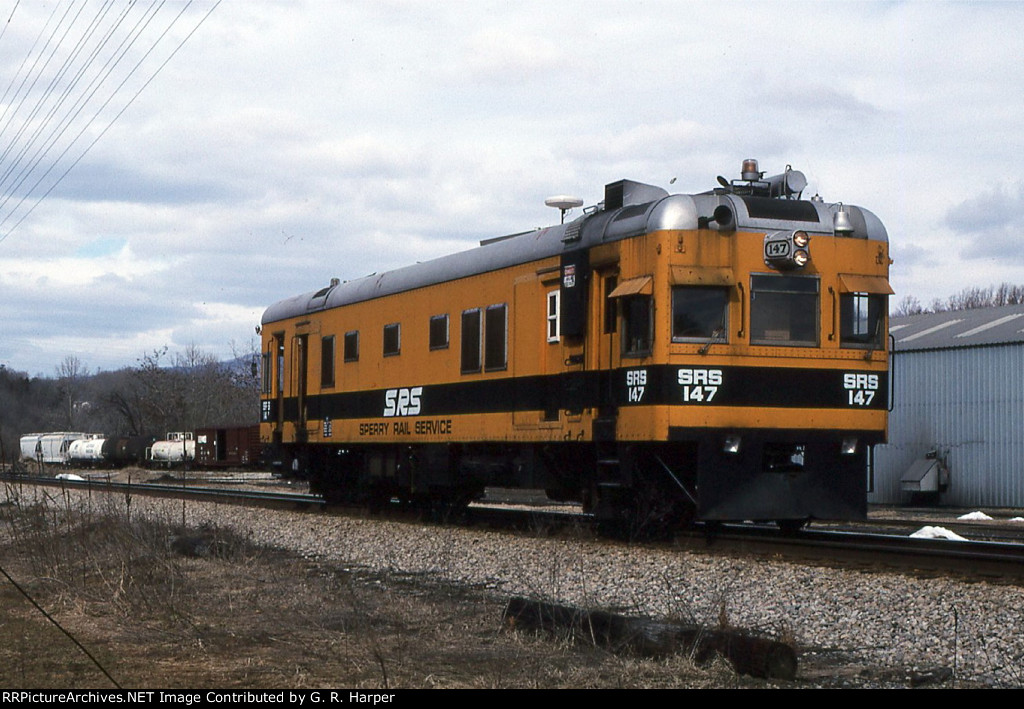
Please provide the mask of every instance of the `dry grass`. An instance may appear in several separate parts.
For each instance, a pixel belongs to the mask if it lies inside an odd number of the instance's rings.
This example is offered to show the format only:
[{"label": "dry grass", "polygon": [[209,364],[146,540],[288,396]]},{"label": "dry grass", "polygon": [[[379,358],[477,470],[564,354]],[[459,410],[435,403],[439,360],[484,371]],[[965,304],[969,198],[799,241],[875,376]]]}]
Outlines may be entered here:
[{"label": "dry grass", "polygon": [[[184,529],[174,519],[155,520],[133,517],[131,500],[105,497],[80,509],[60,494],[27,499],[21,490],[10,488],[0,498],[0,565],[91,652],[114,679],[125,688],[392,688],[725,687],[765,685],[738,676],[722,661],[700,668],[684,657],[642,661],[539,635],[505,632],[500,621],[506,599],[432,578],[385,574],[308,562],[217,528]],[[5,578],[0,581],[0,685],[4,688],[104,688],[112,684],[70,640],[44,618]]]}]

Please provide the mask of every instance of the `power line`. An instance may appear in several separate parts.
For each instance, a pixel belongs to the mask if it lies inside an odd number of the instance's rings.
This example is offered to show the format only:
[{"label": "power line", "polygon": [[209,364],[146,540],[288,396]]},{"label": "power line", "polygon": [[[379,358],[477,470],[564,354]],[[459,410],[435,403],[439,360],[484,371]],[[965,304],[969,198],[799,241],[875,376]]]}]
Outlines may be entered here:
[{"label": "power line", "polygon": [[[217,0],[182,34],[175,31],[189,15],[195,0],[184,3],[177,12],[165,17],[165,0],[128,3],[116,18],[108,18],[113,2],[108,0],[90,17],[83,16],[84,5],[73,13],[71,4],[61,13],[57,2],[0,99],[5,108],[0,116],[0,229],[13,222],[8,229],[0,231],[1,243],[46,199],[127,110],[221,3]],[[161,59],[158,55],[173,33],[180,37]],[[5,34],[14,17],[13,11],[0,36]],[[86,133],[92,129],[96,132],[90,141]],[[160,62],[151,68],[153,58]]]}]

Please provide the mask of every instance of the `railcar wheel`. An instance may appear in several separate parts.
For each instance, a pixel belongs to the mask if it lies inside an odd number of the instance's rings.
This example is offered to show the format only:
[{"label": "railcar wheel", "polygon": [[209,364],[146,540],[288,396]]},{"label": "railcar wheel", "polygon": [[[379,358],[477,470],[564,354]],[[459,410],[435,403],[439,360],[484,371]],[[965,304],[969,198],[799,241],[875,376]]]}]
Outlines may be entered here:
[{"label": "railcar wheel", "polygon": [[792,535],[797,533],[810,521],[806,519],[786,519],[784,520],[776,520],[776,524],[784,535]]}]

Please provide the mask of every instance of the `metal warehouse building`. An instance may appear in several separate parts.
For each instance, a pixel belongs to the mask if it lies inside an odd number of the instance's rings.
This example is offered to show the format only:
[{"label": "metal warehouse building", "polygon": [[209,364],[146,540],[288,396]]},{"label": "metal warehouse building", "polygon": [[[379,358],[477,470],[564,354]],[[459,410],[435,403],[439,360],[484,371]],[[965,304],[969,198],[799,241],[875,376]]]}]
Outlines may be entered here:
[{"label": "metal warehouse building", "polygon": [[[908,502],[916,487],[946,505],[963,506],[1024,507],[1024,305],[1008,306],[891,318],[890,329],[895,341],[892,368],[893,409],[890,417],[889,443],[875,448],[872,492],[868,502],[893,503]],[[948,470],[947,485],[940,487],[943,462]]]}]

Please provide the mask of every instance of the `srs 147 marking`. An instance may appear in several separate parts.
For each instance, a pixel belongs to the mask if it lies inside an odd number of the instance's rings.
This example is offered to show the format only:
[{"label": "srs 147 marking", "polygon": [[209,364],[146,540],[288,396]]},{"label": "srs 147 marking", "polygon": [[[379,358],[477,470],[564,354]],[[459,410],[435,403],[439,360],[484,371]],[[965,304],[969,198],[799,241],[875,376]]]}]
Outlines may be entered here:
[{"label": "srs 147 marking", "polygon": [[849,406],[869,406],[873,399],[879,387],[879,378],[877,374],[854,373],[845,373],[843,380],[844,388],[847,392]]},{"label": "srs 147 marking", "polygon": [[677,381],[681,388],[684,403],[711,403],[723,382],[723,374],[721,369],[696,369],[680,368],[677,374]]}]

